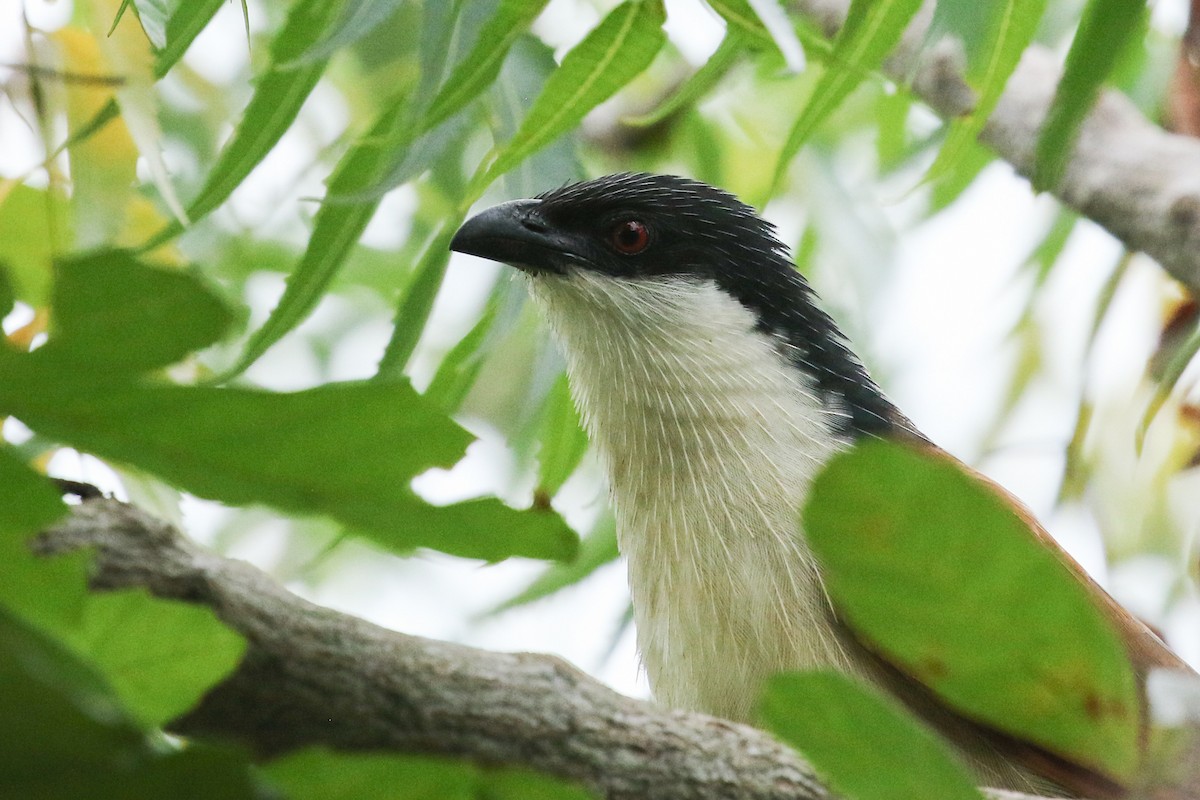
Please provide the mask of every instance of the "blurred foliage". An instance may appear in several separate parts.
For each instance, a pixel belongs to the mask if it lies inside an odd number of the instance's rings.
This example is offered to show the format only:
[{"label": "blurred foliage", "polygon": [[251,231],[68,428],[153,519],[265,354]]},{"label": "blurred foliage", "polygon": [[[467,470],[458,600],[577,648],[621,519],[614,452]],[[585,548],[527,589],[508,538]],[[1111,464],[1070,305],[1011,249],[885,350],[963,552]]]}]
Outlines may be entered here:
[{"label": "blurred foliage", "polygon": [[[105,459],[128,493],[153,498],[175,517],[181,490],[226,505],[213,541],[225,548],[272,524],[289,534],[281,568],[318,582],[322,560],[351,534],[398,555],[426,548],[489,562],[517,556],[558,560],[501,607],[522,606],[584,580],[617,555],[611,514],[590,513],[590,530],[574,531],[561,517],[572,482],[595,481],[557,357],[514,284],[482,271],[447,287],[448,239],[476,203],[526,196],[590,174],[639,169],[689,174],[770,206],[799,262],[871,362],[874,345],[865,321],[880,308],[903,233],[963,203],[993,160],[974,140],[1024,49],[1034,41],[1069,50],[1066,75],[1038,150],[1040,185],[1054,186],[1084,114],[1106,79],[1128,91],[1141,108],[1156,116],[1178,42],[1151,26],[1139,0],[938,2],[927,47],[943,34],[960,37],[980,106],[965,119],[937,123],[905,87],[877,72],[919,3],[851,2],[849,24],[831,41],[794,13],[790,32],[774,17],[787,3],[708,0],[726,30],[710,55],[665,35],[662,0],[291,0],[228,5],[217,0],[78,0],[56,30],[25,29],[24,48],[0,81],[31,154],[21,170],[0,176],[0,305],[7,339],[0,349],[0,413],[10,418],[0,450],[0,661],[6,697],[0,758],[0,795],[30,797],[122,796],[122,780],[148,796],[323,796],[311,776],[345,774],[357,797],[376,796],[385,775],[425,797],[576,797],[576,790],[520,774],[492,774],[451,762],[302,754],[258,774],[238,752],[166,741],[155,727],[192,703],[236,661],[241,645],[206,614],[131,592],[96,598],[85,593],[86,555],[37,562],[24,541],[66,509],[40,472],[70,447]],[[1186,566],[1177,563],[1198,510],[1185,491],[1200,450],[1200,417],[1193,398],[1196,317],[1158,274],[1150,306],[1162,318],[1141,384],[1114,401],[1090,380],[1094,345],[1137,271],[1118,252],[1090,317],[1072,427],[1062,431],[1061,505],[1090,509],[1118,567],[1145,549],[1171,559],[1160,621],[1187,604]],[[1014,364],[978,450],[992,455],[1039,386],[1058,380],[1043,299],[1085,222],[1056,207],[1017,281],[1024,308],[995,362]],[[460,462],[476,434],[501,437],[511,458],[473,498],[442,503],[412,489],[415,476]],[[873,208],[874,197],[909,198],[891,222]],[[795,73],[794,42],[803,42],[810,67]],[[680,3],[685,24],[709,12]]]}]

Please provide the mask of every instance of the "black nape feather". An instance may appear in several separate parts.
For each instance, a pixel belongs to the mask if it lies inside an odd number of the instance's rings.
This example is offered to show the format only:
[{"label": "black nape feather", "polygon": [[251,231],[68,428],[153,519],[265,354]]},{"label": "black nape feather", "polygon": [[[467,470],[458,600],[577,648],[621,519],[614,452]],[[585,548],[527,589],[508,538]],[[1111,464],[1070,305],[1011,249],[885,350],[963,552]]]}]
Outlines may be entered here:
[{"label": "black nape feather", "polygon": [[779,337],[791,362],[811,376],[827,405],[845,412],[835,424],[843,436],[892,435],[922,436],[877,387],[831,317],[817,305],[816,294],[795,267],[787,247],[778,240],[773,226],[731,194],[701,182],[676,176],[641,173],[620,173],[562,187],[539,195],[541,215],[559,228],[601,239],[614,221],[636,218],[652,229],[652,243],[642,255],[631,258],[596,247],[586,266],[634,280],[672,275],[712,281],[757,315],[760,329]]}]

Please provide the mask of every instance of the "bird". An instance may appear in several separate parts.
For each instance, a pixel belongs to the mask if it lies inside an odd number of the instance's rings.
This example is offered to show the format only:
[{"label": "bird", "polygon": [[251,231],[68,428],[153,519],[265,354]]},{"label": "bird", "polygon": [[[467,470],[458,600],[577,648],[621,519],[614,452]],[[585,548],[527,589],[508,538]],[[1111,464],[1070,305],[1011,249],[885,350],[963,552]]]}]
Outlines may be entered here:
[{"label": "bird", "polygon": [[1037,542],[1061,555],[1092,601],[1115,626],[1141,683],[1152,669],[1190,670],[1153,631],[1123,609],[1071,559],[1016,499],[936,446],[884,395],[799,270],[772,225],[730,193],[687,177],[624,172],[561,186],[537,196],[493,206],[468,219],[452,237],[451,250],[515,266],[563,353],[572,396],[606,474],[633,605],[639,654],[656,701],[737,721],[750,721],[764,682],[775,672],[829,667],[891,691],[953,742],[985,785],[1067,796],[1123,797],[1130,789],[1096,770],[974,722],[944,704],[859,641],[829,599],[819,565],[806,541],[797,515],[816,476],[832,456],[866,439],[886,439],[948,459],[1014,507]]}]

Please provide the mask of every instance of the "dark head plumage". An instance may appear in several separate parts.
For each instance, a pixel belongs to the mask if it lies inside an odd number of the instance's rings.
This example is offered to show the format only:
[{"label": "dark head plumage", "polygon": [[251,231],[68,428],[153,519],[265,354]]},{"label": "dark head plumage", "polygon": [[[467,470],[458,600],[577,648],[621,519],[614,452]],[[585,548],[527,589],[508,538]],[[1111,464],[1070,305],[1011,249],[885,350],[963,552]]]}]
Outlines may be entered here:
[{"label": "dark head plumage", "polygon": [[812,377],[830,407],[845,411],[837,426],[847,435],[911,431],[911,426],[872,382],[831,318],[817,304],[812,289],[795,268],[787,248],[778,240],[772,225],[731,194],[698,181],[675,176],[623,172],[561,187],[533,198],[497,206],[468,221],[455,237],[452,249],[510,263],[532,274],[565,274],[575,269],[599,272],[620,280],[682,279],[713,282],[756,315],[759,329],[778,338],[789,359]]}]

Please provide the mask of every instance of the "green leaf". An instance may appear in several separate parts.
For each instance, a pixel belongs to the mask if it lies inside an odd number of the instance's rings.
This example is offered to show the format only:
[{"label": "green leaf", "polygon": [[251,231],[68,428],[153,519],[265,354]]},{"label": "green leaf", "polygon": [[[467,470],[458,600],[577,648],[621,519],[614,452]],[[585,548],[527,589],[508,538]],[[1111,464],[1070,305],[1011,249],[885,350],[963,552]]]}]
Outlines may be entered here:
[{"label": "green leaf", "polygon": [[[299,0],[290,9],[285,23],[271,44],[270,65],[264,74],[257,78],[255,91],[244,111],[241,121],[210,169],[204,185],[187,209],[188,217],[193,224],[222,204],[271,150],[290,127],[327,66],[327,60],[318,59],[305,61],[303,65],[295,68],[288,65],[327,32],[339,5],[327,0]],[[181,232],[183,227],[176,221],[143,245],[143,249],[151,249]]]},{"label": "green leaf", "polygon": [[541,414],[541,424],[538,436],[540,447],[538,454],[538,490],[552,497],[577,468],[588,447],[588,439],[583,429],[570,394],[566,374],[562,373],[558,378],[546,399]]},{"label": "green leaf", "polygon": [[516,554],[536,558],[570,558],[578,540],[557,514],[541,511],[519,512],[490,497],[435,509],[422,501],[408,488],[412,477],[432,467],[449,467],[461,457],[472,437],[402,382],[344,383],[284,395],[252,390],[118,382],[99,384],[45,371],[35,359],[11,355],[0,359],[0,411],[13,414],[39,433],[103,457],[137,466],[199,496],[237,505],[264,503],[297,514],[325,514],[396,550],[430,547],[457,555],[494,561]]},{"label": "green leaf", "polygon": [[423,395],[440,408],[450,413],[458,409],[477,377],[485,361],[482,350],[497,317],[501,301],[506,292],[498,286],[489,297],[483,313],[469,332],[444,356],[438,370]]},{"label": "green leaf", "polygon": [[192,742],[183,752],[169,750],[150,738],[130,720],[101,676],[76,654],[48,636],[12,617],[0,606],[0,684],[6,692],[0,708],[0,796],[16,798],[87,798],[91,800],[127,800],[137,798],[267,800],[257,786],[245,755]]},{"label": "green leaf", "polygon": [[1131,42],[1144,31],[1144,17],[1147,12],[1144,0],[1089,0],[1067,56],[1064,71],[1037,141],[1032,179],[1035,189],[1041,191],[1054,189],[1062,179],[1081,125],[1095,103],[1103,84]]},{"label": "green leaf", "polygon": [[620,554],[618,549],[614,517],[606,515],[589,535],[582,540],[577,556],[571,561],[550,565],[522,590],[487,612],[488,616],[532,603],[582,581],[601,567],[618,559]]},{"label": "green leaf", "polygon": [[624,118],[624,124],[636,127],[650,127],[694,105],[713,89],[746,52],[747,47],[744,35],[737,29],[731,29],[726,34],[718,48],[701,67],[694,72],[669,98],[649,113],[640,116]]},{"label": "green leaf", "polygon": [[921,0],[852,0],[846,21],[838,32],[829,62],[803,111],[791,129],[776,164],[771,184],[772,195],[791,161],[811,135],[861,81],[864,74],[878,67],[899,41],[910,20],[922,4]]},{"label": "green leaf", "polygon": [[162,726],[195,705],[201,695],[235,667],[244,651],[245,641],[217,619],[211,609],[187,603],[152,598],[141,589],[94,595],[87,600],[80,628],[70,637],[71,643],[103,673],[128,711],[145,725]]},{"label": "green leaf", "polygon": [[983,800],[969,772],[936,734],[916,720],[898,703],[840,673],[819,671],[777,675],[768,682],[758,713],[767,728],[801,752],[839,795],[854,800],[909,800],[920,796],[942,800]]},{"label": "green leaf", "polygon": [[627,0],[603,18],[602,22],[565,56],[559,68],[549,78],[518,131],[507,144],[496,151],[476,182],[474,195],[527,157],[581,122],[586,113],[622,88],[647,67],[661,48],[666,38],[661,27],[666,18],[661,0]]},{"label": "green leaf", "polygon": [[[288,61],[279,61],[284,69],[293,69],[318,64],[324,65],[334,53],[359,41],[390,17],[405,0],[345,0],[340,3],[332,3],[327,0],[314,0],[313,7],[325,6],[324,10],[315,8],[322,18],[320,35],[302,43],[296,42],[290,49],[293,53]],[[341,12],[335,19],[328,12],[340,10]],[[276,41],[284,38],[282,31]]]},{"label": "green leaf", "polygon": [[[356,199],[330,202],[328,197],[317,212],[312,233],[303,256],[288,279],[284,294],[264,325],[253,334],[236,363],[220,377],[227,380],[241,373],[304,319],[320,299],[373,215],[380,201],[379,196],[367,196]],[[379,117],[374,125],[347,153],[339,163],[329,184],[327,196],[353,195],[378,185],[392,162],[390,141],[398,129],[407,126],[405,103],[397,103]]]},{"label": "green leaf", "polygon": [[44,306],[48,300],[54,255],[73,239],[67,205],[57,192],[16,185],[6,196],[0,193],[0,261],[6,265],[15,291],[15,298],[37,308]]},{"label": "green leaf", "polygon": [[81,612],[87,567],[84,554],[50,560],[35,558],[28,545],[29,536],[54,522],[68,510],[53,485],[26,465],[11,447],[0,444],[0,606],[35,624],[54,629],[75,624]]},{"label": "green leaf", "polygon": [[263,772],[284,791],[290,800],[389,800],[396,797],[397,787],[403,787],[404,800],[584,800],[591,796],[581,789],[554,778],[515,768],[486,769],[467,762],[431,756],[334,753],[319,749],[309,749],[274,760],[263,768]]},{"label": "green leaf", "polygon": [[778,45],[757,14],[746,0],[707,0],[707,4],[726,22],[727,31],[739,31],[756,49],[766,48],[778,53]]},{"label": "green leaf", "polygon": [[439,89],[426,114],[422,127],[427,130],[453,115],[495,81],[506,55],[514,43],[528,28],[544,8],[549,0],[501,0],[499,7],[480,31],[475,46]]},{"label": "green leaf", "polygon": [[[988,35],[969,61],[968,80],[978,91],[975,108],[965,120],[956,120],[951,125],[950,133],[929,172],[930,176],[936,178],[948,172],[962,157],[968,146],[973,144],[999,100],[1006,84],[1025,50],[1033,40],[1046,7],[1046,0],[1002,0],[990,11],[991,21]],[[985,15],[976,0],[957,0],[952,5],[967,6],[957,13],[958,20]],[[939,27],[938,14],[951,15],[943,7],[946,3],[939,2],[933,27]],[[966,24],[975,25],[975,20]]]},{"label": "green leaf", "polygon": [[873,649],[968,718],[1124,781],[1137,767],[1141,710],[1133,671],[1121,639],[1062,555],[1040,542],[1002,494],[969,474],[952,459],[923,454],[900,444],[871,439],[834,458],[815,480],[804,515],[804,531],[825,572],[827,589],[840,616]]},{"label": "green leaf", "polygon": [[405,291],[397,311],[392,335],[377,369],[376,377],[384,379],[400,378],[423,331],[446,270],[450,255],[449,242],[464,219],[462,214],[454,214],[429,241],[417,265],[413,276]]},{"label": "green leaf", "polygon": [[162,78],[183,55],[194,40],[206,26],[222,5],[222,0],[177,0],[172,3],[174,7],[165,26],[166,45],[159,50],[156,56],[154,71],[156,78]]},{"label": "green leaf", "polygon": [[60,359],[76,370],[101,373],[115,371],[135,372],[170,365],[186,355],[220,340],[234,317],[224,302],[193,275],[151,267],[137,261],[128,252],[109,250],[58,261],[53,292],[53,328],[51,341],[33,355],[40,359]]}]

